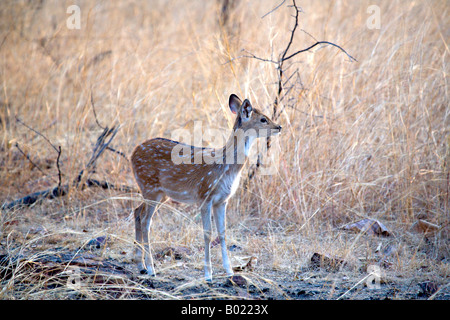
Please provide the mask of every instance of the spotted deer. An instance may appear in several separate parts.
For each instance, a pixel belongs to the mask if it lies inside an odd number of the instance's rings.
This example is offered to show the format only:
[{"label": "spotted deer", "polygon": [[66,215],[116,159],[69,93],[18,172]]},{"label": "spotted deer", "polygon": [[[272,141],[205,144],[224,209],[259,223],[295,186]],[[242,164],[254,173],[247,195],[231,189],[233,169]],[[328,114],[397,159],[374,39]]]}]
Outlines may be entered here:
[{"label": "spotted deer", "polygon": [[131,161],[135,178],[145,201],[134,210],[136,243],[136,258],[140,272],[155,276],[154,267],[150,247],[149,234],[152,218],[158,206],[167,197],[179,202],[197,204],[200,208],[203,227],[205,254],[204,266],[205,278],[208,282],[212,280],[212,270],[210,254],[211,233],[211,211],[213,211],[220,242],[223,264],[227,276],[232,276],[233,272],[227,252],[225,239],[226,225],[226,209],[228,201],[237,189],[244,164],[248,157],[250,148],[256,138],[280,134],[282,127],[251,105],[250,101],[246,99],[242,102],[236,95],[232,94],[229,98],[229,108],[236,116],[231,135],[223,148],[205,148],[192,146],[162,138],[157,138],[149,140],[136,147],[132,154]]}]

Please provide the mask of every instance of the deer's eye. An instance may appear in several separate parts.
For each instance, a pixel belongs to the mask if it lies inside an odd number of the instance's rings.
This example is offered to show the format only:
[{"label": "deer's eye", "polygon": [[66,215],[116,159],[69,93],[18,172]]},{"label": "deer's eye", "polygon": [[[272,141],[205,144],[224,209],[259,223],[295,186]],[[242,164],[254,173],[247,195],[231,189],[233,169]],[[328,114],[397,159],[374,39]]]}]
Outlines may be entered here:
[{"label": "deer's eye", "polygon": [[267,119],[266,118],[262,118],[259,120],[263,123],[267,123]]}]

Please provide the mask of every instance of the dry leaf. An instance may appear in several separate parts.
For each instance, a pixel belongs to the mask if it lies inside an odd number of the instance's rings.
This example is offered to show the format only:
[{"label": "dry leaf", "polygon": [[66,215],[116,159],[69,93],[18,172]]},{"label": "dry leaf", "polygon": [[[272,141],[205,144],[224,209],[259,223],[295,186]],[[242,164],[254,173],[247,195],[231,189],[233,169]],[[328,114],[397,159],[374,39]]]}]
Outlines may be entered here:
[{"label": "dry leaf", "polygon": [[8,226],[19,225],[20,223],[20,221],[18,220],[10,220],[3,223],[4,228],[5,227]]},{"label": "dry leaf", "polygon": [[337,270],[346,263],[343,259],[333,258],[328,255],[318,253],[314,253],[312,257],[311,258],[311,266],[314,268],[324,268],[329,271],[333,270]]},{"label": "dry leaf", "polygon": [[425,220],[420,219],[412,225],[411,230],[419,232],[428,233],[434,233],[440,230],[441,227],[440,226],[429,222]]},{"label": "dry leaf", "polygon": [[257,258],[253,256],[248,259],[248,262],[245,263],[239,266],[233,267],[233,271],[235,272],[252,271],[253,271],[255,266],[256,266],[257,260]]},{"label": "dry leaf", "polygon": [[190,250],[188,248],[180,246],[175,246],[177,247],[167,247],[155,254],[155,259],[160,260],[164,259],[167,256],[171,257],[177,260],[179,260],[191,255],[192,254]]},{"label": "dry leaf", "polygon": [[365,233],[373,235],[377,235],[388,236],[390,235],[390,233],[386,227],[380,222],[378,220],[370,219],[362,219],[362,220],[352,223],[345,225],[341,228],[345,230],[349,230],[360,233]]},{"label": "dry leaf", "polygon": [[379,242],[379,243],[376,249],[375,248],[375,253],[381,252],[380,251],[382,247],[382,242]]},{"label": "dry leaf", "polygon": [[212,240],[210,245],[211,247],[212,248],[220,244],[220,240],[218,235],[213,241]]},{"label": "dry leaf", "polygon": [[48,233],[47,229],[45,227],[41,225],[37,225],[37,226],[30,227],[28,231],[29,234],[37,234],[44,235]]}]

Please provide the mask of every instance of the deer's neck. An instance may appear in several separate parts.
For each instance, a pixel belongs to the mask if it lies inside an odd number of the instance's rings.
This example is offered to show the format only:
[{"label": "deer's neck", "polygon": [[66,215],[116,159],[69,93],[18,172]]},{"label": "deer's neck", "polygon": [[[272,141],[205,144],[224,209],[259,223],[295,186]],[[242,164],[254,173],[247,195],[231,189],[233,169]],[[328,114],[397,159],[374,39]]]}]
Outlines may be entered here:
[{"label": "deer's neck", "polygon": [[252,135],[247,135],[241,130],[233,130],[226,144],[222,149],[223,163],[228,165],[233,166],[239,171],[240,171],[248,158],[251,147],[256,140],[256,136]]}]

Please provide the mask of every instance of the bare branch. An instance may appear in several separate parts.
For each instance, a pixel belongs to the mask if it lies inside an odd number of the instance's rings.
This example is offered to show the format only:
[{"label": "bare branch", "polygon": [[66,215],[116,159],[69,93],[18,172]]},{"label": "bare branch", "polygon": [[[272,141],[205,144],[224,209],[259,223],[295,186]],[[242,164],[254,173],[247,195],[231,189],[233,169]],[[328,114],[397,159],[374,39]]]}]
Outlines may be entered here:
[{"label": "bare branch", "polygon": [[[96,111],[93,97],[92,92],[92,87],[91,89],[90,97],[91,103],[91,104],[94,115],[95,120],[98,126],[104,130],[107,128],[103,126],[99,123],[99,122]],[[114,152],[120,155],[128,161],[130,161],[124,153],[109,146],[107,146],[106,149],[110,151]]]},{"label": "bare branch", "polygon": [[305,30],[303,29],[301,29],[299,30],[303,32],[310,37],[317,42],[319,41],[315,38],[315,37]]},{"label": "bare branch", "polygon": [[293,41],[294,35],[296,30],[298,26],[298,21],[299,13],[302,12],[302,9],[297,7],[295,0],[293,0],[293,7],[294,7],[296,11],[295,18],[295,22],[293,30],[292,29],[290,39],[279,61],[280,65],[286,60],[285,57]]},{"label": "bare branch", "polygon": [[4,203],[1,207],[1,210],[10,210],[19,205],[26,206],[30,206],[39,201],[46,199],[53,199],[67,194],[68,190],[68,186],[67,184],[60,187],[56,187],[41,191],[30,194],[22,198],[12,201],[8,203]]},{"label": "bare branch", "polygon": [[105,127],[100,124],[98,120],[96,112],[95,107],[94,101],[92,93],[92,87],[91,89],[90,96],[91,104],[93,111],[95,120],[97,124],[100,128],[105,129]]},{"label": "bare branch", "polygon": [[273,9],[262,16],[261,19],[265,18],[268,15],[274,12],[275,11],[284,4],[285,0],[282,1],[282,2]]},{"label": "bare branch", "polygon": [[278,64],[278,61],[275,61],[270,59],[266,59],[259,57],[248,51],[244,49],[240,50],[243,51],[247,53],[249,55],[242,55],[231,59],[224,63],[222,64],[225,65],[239,59],[244,58],[251,58],[259,60],[265,62],[273,63],[274,64]]},{"label": "bare branch", "polygon": [[53,148],[56,152],[58,152],[58,148],[52,143],[51,143],[49,139],[39,132],[29,126],[23,122],[23,121],[16,117],[16,121],[18,122],[30,130],[34,132],[46,140]]},{"label": "bare branch", "polygon": [[[100,156],[109,145],[112,141],[119,130],[120,126],[113,126],[110,130],[107,126],[102,133],[97,139],[97,141],[94,147],[92,155],[90,159],[83,170],[81,170],[74,182],[77,187],[78,187],[80,183],[83,178],[85,172],[87,171],[88,175],[94,171],[94,167],[96,162]],[[106,140],[109,136],[109,140],[107,142]]]},{"label": "bare branch", "polygon": [[58,179],[59,177],[58,184],[58,190],[61,190],[62,176],[59,163],[60,158],[61,154],[61,146],[58,146],[58,154],[56,164],[58,172]]},{"label": "bare branch", "polygon": [[20,148],[18,143],[16,141],[15,146],[29,162],[37,169],[42,173],[45,175],[45,173],[38,165],[33,162],[28,154],[27,154]]},{"label": "bare branch", "polygon": [[106,149],[113,152],[118,154],[124,158],[125,160],[129,161],[128,156],[127,158],[126,154],[121,151],[120,151],[108,146]]},{"label": "bare branch", "polygon": [[58,190],[61,190],[61,186],[62,180],[61,182],[62,176],[62,175],[59,162],[61,154],[61,146],[56,147],[49,139],[39,132],[32,128],[16,117],[16,121],[17,121],[26,127],[30,130],[34,132],[46,140],[58,154],[56,164],[58,172],[59,181],[58,182]]},{"label": "bare branch", "polygon": [[[92,154],[91,158],[86,166],[86,169],[92,169],[92,168],[97,160],[103,152],[109,145],[112,141],[117,133],[120,127],[121,126],[113,126],[110,130],[107,126],[103,132],[98,138]],[[109,140],[105,142],[105,140],[110,136]]]},{"label": "bare branch", "polygon": [[255,56],[254,54],[244,49],[242,50],[249,54],[250,55],[245,55],[241,57],[249,58],[253,58],[261,61],[266,62],[277,64],[280,62],[278,62],[270,59],[266,59]]},{"label": "bare branch", "polygon": [[327,41],[319,41],[305,49],[300,50],[294,53],[287,57],[283,58],[283,61],[289,60],[290,59],[297,55],[297,54],[308,51],[316,46],[320,44],[326,44],[331,45],[339,49],[347,55],[350,59],[351,60],[357,61],[355,58],[350,55],[341,47],[331,42]]},{"label": "bare branch", "polygon": [[106,181],[100,181],[95,179],[91,179],[91,178],[86,180],[86,186],[89,187],[99,187],[103,189],[110,189],[128,193],[135,192],[137,193],[138,191],[136,188],[125,185],[118,186],[113,184]]}]

